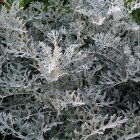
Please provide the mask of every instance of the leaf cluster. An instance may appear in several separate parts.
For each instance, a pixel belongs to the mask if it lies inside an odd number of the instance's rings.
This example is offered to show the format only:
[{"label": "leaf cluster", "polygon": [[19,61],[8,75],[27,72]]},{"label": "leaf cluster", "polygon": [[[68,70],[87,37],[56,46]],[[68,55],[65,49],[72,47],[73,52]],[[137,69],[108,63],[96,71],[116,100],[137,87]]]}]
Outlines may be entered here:
[{"label": "leaf cluster", "polygon": [[140,106],[140,53],[139,30],[139,26],[129,12],[139,5],[138,1],[126,6],[123,0],[72,0],[65,3],[60,0],[49,0],[47,8],[47,13],[44,9],[44,3],[40,2],[32,2],[25,11],[21,6],[21,1],[17,0],[12,3],[10,10],[3,5],[0,12],[0,105],[0,132],[4,137],[11,135],[13,139],[30,140],[97,140],[136,140],[140,138],[140,114],[139,110]]}]

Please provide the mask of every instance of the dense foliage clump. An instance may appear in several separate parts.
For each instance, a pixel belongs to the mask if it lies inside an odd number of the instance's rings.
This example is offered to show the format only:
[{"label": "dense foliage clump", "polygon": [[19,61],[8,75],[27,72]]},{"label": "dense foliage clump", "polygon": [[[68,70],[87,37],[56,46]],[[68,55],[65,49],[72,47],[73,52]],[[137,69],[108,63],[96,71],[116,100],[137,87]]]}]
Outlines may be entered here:
[{"label": "dense foliage clump", "polygon": [[140,139],[140,72],[140,41],[139,32],[140,28],[137,21],[133,17],[134,10],[138,10],[140,6],[139,1],[134,1],[126,4],[123,0],[73,0],[69,1],[55,0],[51,0],[47,1],[47,9],[44,11],[44,2],[32,2],[27,7],[21,6],[21,1],[15,0],[8,9],[5,5],[1,7],[0,16],[0,132],[3,136],[3,139],[9,135],[14,139],[29,140],[108,140],[135,140]]}]

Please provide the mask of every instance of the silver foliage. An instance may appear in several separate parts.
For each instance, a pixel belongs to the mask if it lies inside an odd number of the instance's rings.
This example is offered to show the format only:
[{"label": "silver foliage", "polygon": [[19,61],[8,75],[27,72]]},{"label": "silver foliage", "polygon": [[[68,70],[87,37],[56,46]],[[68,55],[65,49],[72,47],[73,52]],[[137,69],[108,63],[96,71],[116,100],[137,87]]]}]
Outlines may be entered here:
[{"label": "silver foliage", "polygon": [[91,140],[95,139],[100,140],[119,140],[140,139],[140,113],[139,108],[140,94],[140,57],[139,26],[130,15],[133,9],[139,8],[139,1],[137,0],[129,5],[125,6],[123,0],[72,0],[65,4],[60,0],[49,0],[48,9],[47,13],[43,11],[43,3],[39,2],[31,3],[26,10],[20,8],[18,0],[16,0],[9,11],[3,6],[0,12],[0,132],[3,136],[10,135],[14,138],[19,138],[25,140]]}]

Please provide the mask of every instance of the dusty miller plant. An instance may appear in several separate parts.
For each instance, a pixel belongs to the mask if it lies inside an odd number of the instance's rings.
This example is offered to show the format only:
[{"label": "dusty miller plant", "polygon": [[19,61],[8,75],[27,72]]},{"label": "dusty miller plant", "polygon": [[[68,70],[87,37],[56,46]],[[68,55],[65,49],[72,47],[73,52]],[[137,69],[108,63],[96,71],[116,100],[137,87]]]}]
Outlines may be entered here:
[{"label": "dusty miller plant", "polygon": [[139,27],[133,19],[130,14],[133,8],[139,8],[139,0],[125,6],[123,0],[72,0],[65,4],[60,0],[49,0],[47,13],[43,11],[43,3],[38,2],[29,4],[31,5],[24,11],[19,5],[19,1],[15,1],[8,11],[3,5],[0,14],[0,132],[5,138],[9,135],[14,139],[18,138],[22,140],[91,140],[95,139],[100,140],[127,140],[140,138],[140,114],[139,110],[140,106],[140,56]]}]

